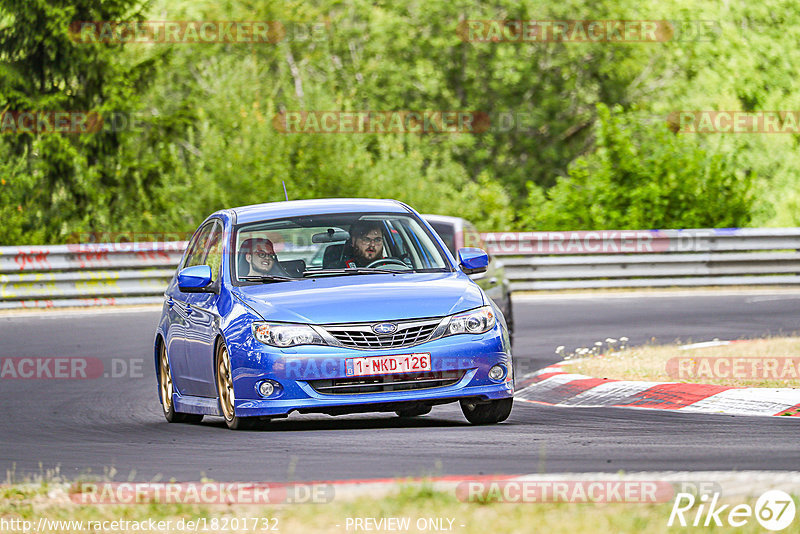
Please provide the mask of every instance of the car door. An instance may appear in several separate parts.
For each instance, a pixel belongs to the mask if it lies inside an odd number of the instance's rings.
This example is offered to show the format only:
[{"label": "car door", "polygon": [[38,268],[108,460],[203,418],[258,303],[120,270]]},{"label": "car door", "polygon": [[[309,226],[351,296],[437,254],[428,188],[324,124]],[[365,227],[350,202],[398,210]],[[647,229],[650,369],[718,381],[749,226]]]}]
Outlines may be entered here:
[{"label": "car door", "polygon": [[[216,397],[216,390],[214,368],[214,345],[220,317],[217,307],[218,294],[209,292],[188,294],[186,301],[187,323],[186,350],[186,367],[192,395],[204,397]],[[221,271],[223,239],[223,226],[221,221],[212,221],[212,228],[205,245],[203,255],[198,265],[210,265],[212,272],[212,282],[218,285]]]},{"label": "car door", "polygon": [[[170,361],[175,387],[179,393],[191,395],[196,390],[195,381],[189,368],[187,354],[189,339],[196,335],[194,331],[190,330],[191,325],[189,321],[190,311],[189,298],[194,294],[181,292],[176,283],[168,294],[168,304],[170,312],[170,331],[167,335]],[[214,227],[213,223],[207,223],[196,232],[189,245],[181,269],[188,267],[202,264],[211,234]]]},{"label": "car door", "polygon": [[172,373],[174,388],[180,393],[183,386],[179,372],[181,366],[185,360],[185,334],[186,330],[185,315],[178,304],[181,297],[177,284],[177,279],[170,283],[165,293],[167,312],[167,322],[164,331],[166,349]]}]

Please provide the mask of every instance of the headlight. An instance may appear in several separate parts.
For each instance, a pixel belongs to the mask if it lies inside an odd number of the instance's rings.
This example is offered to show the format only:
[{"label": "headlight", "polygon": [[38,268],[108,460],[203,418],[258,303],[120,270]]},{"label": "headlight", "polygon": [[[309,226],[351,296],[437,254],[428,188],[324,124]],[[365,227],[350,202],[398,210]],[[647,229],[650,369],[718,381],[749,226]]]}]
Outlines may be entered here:
[{"label": "headlight", "polygon": [[496,323],[496,318],[491,306],[485,306],[472,311],[452,316],[449,322],[445,335],[449,335],[465,333],[478,334],[486,332],[494,327]]},{"label": "headlight", "polygon": [[324,344],[324,342],[317,332],[307,325],[295,324],[284,324],[260,322],[255,322],[252,326],[252,332],[255,338],[262,343],[277,347],[287,347],[306,344]]}]

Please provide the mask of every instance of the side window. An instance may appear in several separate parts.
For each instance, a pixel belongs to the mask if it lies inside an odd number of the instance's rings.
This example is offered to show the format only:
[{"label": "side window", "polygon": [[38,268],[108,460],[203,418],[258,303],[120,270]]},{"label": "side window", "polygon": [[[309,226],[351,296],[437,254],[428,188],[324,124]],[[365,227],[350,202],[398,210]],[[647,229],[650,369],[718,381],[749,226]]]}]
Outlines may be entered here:
[{"label": "side window", "polygon": [[397,227],[399,221],[391,220],[386,220],[383,226],[388,230],[383,232],[384,236],[385,252],[385,256],[395,256],[400,257],[407,254],[406,245]]},{"label": "side window", "polygon": [[209,265],[212,270],[212,281],[218,281],[222,257],[223,234],[222,225],[217,221],[213,221],[205,225],[197,235],[195,239],[190,246],[190,250],[187,256],[184,268],[198,265]]},{"label": "side window", "polygon": [[209,223],[202,227],[200,231],[195,236],[189,245],[187,254],[182,268],[189,267],[202,264],[202,258],[213,227],[213,223]]},{"label": "side window", "polygon": [[206,256],[203,264],[210,266],[212,271],[212,281],[216,282],[219,277],[222,258],[223,234],[222,225],[218,222],[214,224],[213,230],[208,243]]},{"label": "side window", "polygon": [[455,236],[453,227],[451,224],[441,223],[430,223],[436,232],[442,239],[453,256],[457,254],[455,242]]}]

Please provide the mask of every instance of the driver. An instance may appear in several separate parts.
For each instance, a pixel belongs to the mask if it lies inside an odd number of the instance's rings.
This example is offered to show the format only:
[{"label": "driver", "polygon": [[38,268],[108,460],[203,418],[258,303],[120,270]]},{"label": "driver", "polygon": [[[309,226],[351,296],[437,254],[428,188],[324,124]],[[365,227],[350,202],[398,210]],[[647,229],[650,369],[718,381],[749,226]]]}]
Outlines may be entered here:
[{"label": "driver", "polygon": [[344,261],[345,267],[365,267],[376,260],[383,257],[383,235],[380,221],[358,221],[350,227],[350,238],[345,249]]},{"label": "driver", "polygon": [[244,258],[249,266],[249,272],[244,276],[263,276],[267,275],[289,277],[290,275],[282,268],[277,259],[272,242],[268,239],[264,238],[251,238],[244,241],[241,246],[240,250],[244,252]]}]

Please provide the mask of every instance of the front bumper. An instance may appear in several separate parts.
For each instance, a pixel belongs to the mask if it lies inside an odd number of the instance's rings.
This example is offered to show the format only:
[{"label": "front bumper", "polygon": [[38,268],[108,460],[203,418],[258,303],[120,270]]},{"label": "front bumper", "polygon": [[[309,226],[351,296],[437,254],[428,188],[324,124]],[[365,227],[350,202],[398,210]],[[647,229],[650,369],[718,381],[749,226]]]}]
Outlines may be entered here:
[{"label": "front bumper", "polygon": [[[396,403],[398,408],[405,404],[422,403],[435,404],[456,401],[460,399],[491,400],[512,397],[514,392],[512,358],[500,325],[482,335],[463,334],[446,337],[411,347],[375,350],[363,350],[323,346],[301,346],[288,349],[278,349],[255,342],[230,351],[236,400],[235,409],[237,416],[282,416],[294,411],[307,412],[340,413],[367,411],[390,411]],[[345,360],[349,358],[396,355],[413,353],[430,353],[432,372],[452,372],[464,375],[456,382],[445,386],[399,391],[341,394],[320,393],[311,386],[315,380],[345,379]],[[265,378],[280,385],[272,396],[264,399],[258,392],[258,386]],[[488,378],[489,369],[498,363],[508,370],[500,382]]]}]

